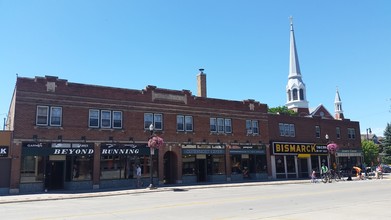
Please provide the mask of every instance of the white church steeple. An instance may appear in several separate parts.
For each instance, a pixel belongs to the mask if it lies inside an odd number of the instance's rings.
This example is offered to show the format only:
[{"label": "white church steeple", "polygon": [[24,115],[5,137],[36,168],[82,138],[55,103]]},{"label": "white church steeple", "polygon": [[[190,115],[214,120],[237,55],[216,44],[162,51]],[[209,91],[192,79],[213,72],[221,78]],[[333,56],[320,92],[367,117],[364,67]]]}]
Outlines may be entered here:
[{"label": "white church steeple", "polygon": [[342,103],[339,93],[338,89],[337,87],[335,98],[334,104],[335,106],[335,119],[340,120],[344,119],[344,117],[342,107]]},{"label": "white church steeple", "polygon": [[299,61],[297,53],[294,33],[293,24],[293,19],[294,18],[290,17],[290,56],[289,69],[288,82],[286,88],[287,98],[287,102],[286,104],[287,108],[293,110],[297,112],[302,112],[309,113],[308,106],[308,102],[306,98],[306,86],[302,80],[302,76],[300,70]]}]

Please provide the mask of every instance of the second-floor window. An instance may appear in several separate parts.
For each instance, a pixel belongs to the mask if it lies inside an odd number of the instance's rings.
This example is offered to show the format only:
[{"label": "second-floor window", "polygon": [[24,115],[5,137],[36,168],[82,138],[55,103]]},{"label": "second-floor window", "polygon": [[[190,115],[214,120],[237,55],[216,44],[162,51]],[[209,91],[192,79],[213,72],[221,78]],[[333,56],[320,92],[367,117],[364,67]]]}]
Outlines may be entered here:
[{"label": "second-floor window", "polygon": [[259,124],[257,120],[246,120],[246,131],[248,135],[253,134],[259,134]]},{"label": "second-floor window", "polygon": [[355,139],[355,129],[353,128],[348,128],[348,139]]},{"label": "second-floor window", "polygon": [[62,107],[57,107],[41,106],[37,106],[36,121],[36,125],[43,126],[61,126],[62,124]]},{"label": "second-floor window", "polygon": [[123,125],[123,115],[121,111],[102,110],[96,109],[90,109],[89,112],[89,117],[88,126],[91,128],[95,128],[110,129],[114,128],[115,129],[121,129]]},{"label": "second-floor window", "polygon": [[294,124],[283,123],[279,123],[279,126],[280,136],[291,137],[295,137],[295,128]]},{"label": "second-floor window", "polygon": [[177,131],[193,131],[193,117],[191,116],[178,115],[177,118]]},{"label": "second-floor window", "polygon": [[225,118],[210,118],[210,132],[215,133],[232,133],[232,123],[231,119]]},{"label": "second-floor window", "polygon": [[315,126],[315,136],[316,138],[320,138],[321,134],[320,136],[321,131],[320,130],[320,126]]},{"label": "second-floor window", "polygon": [[145,130],[149,130],[150,125],[153,124],[155,130],[162,130],[163,128],[163,115],[159,113],[144,113],[144,128]]},{"label": "second-floor window", "polygon": [[340,127],[336,127],[336,138],[339,139],[340,139],[341,135],[340,131]]}]

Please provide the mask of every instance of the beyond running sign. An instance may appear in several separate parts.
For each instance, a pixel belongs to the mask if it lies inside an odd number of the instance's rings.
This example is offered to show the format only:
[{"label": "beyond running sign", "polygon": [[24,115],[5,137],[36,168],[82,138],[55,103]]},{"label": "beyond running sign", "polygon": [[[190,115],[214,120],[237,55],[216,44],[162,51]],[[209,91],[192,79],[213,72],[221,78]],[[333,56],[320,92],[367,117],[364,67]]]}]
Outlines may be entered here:
[{"label": "beyond running sign", "polygon": [[276,154],[326,154],[328,153],[326,145],[320,145],[312,143],[299,143],[279,142],[273,142],[273,153]]}]

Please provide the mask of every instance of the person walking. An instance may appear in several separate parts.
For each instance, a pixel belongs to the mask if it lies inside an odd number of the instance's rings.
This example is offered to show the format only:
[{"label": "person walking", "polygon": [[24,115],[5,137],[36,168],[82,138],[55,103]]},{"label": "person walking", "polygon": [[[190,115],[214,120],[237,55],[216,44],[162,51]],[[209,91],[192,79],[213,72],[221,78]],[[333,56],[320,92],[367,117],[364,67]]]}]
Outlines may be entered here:
[{"label": "person walking", "polygon": [[142,184],[141,181],[141,169],[140,165],[137,165],[136,172],[137,184],[137,188],[140,188]]}]

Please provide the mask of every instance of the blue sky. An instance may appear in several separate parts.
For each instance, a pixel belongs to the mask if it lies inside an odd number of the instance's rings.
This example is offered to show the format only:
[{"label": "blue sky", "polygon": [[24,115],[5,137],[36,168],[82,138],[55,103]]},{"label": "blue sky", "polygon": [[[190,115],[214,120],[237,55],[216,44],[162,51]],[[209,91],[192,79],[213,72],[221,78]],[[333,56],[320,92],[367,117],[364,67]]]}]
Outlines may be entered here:
[{"label": "blue sky", "polygon": [[296,41],[302,76],[307,88],[307,99],[311,108],[322,104],[333,114],[336,86],[340,91],[345,117],[360,122],[361,133],[365,133],[368,127],[377,135],[382,135],[387,123],[391,123],[391,96],[390,92],[391,72],[391,0],[366,1],[346,0],[315,1],[217,0],[138,1],[126,0],[105,1],[93,0],[74,1],[70,0],[38,0],[34,1],[0,0],[0,65],[1,81],[0,118],[6,118],[17,76],[28,77],[51,75],[73,82],[134,89],[143,89],[148,85],[177,90],[187,89],[196,95],[196,77],[199,68],[204,68],[207,75],[208,97],[232,100],[254,99],[271,107],[282,106],[286,101],[285,91],[289,67],[289,16],[293,16]]}]

